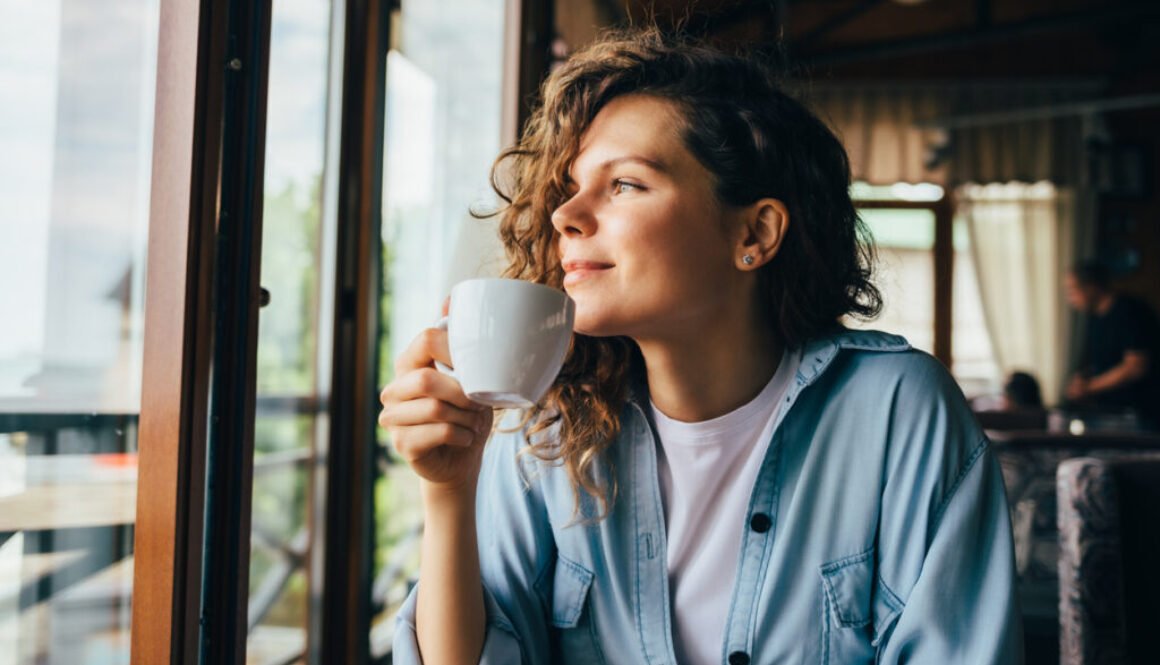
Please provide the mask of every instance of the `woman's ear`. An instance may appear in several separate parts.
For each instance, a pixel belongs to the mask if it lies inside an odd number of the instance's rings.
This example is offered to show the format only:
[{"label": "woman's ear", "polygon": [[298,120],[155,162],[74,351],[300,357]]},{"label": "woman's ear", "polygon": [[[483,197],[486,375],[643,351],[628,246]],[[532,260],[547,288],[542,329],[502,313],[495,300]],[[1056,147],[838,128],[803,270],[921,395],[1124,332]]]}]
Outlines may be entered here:
[{"label": "woman's ear", "polygon": [[788,211],[784,203],[778,199],[764,198],[742,209],[740,236],[735,262],[738,268],[746,271],[755,270],[768,263],[777,253],[788,229],[789,219]]}]

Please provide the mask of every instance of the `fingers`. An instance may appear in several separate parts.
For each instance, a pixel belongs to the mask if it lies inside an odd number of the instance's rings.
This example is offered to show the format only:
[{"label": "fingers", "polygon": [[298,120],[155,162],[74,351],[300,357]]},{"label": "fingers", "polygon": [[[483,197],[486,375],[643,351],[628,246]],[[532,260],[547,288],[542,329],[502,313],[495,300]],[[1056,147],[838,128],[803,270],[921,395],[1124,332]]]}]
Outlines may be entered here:
[{"label": "fingers", "polygon": [[380,399],[385,408],[394,403],[426,398],[432,398],[446,402],[464,410],[477,410],[482,407],[467,398],[457,380],[431,367],[422,367],[400,375],[383,389]]},{"label": "fingers", "polygon": [[393,443],[396,450],[406,461],[412,462],[425,456],[441,446],[448,445],[461,448],[468,448],[474,443],[478,435],[473,430],[450,423],[429,423],[394,429]]},{"label": "fingers", "polygon": [[437,423],[450,423],[481,434],[489,420],[487,412],[476,409],[462,409],[442,400],[431,398],[422,398],[391,404],[385,407],[379,417],[379,424],[384,427],[404,427]]},{"label": "fingers", "polygon": [[443,302],[441,312],[442,310],[442,316],[448,316],[449,314],[450,300],[450,296],[447,296]]},{"label": "fingers", "polygon": [[394,447],[404,459],[414,463],[441,446],[468,448],[478,441],[485,441],[493,421],[492,410],[468,400],[458,380],[433,368],[435,361],[450,365],[447,331],[437,328],[428,328],[416,337],[396,362],[396,379],[386,386],[379,396],[383,406],[378,423],[391,431]]},{"label": "fingers", "polygon": [[420,333],[400,356],[395,364],[397,377],[416,369],[432,366],[434,360],[449,366],[452,364],[448,345],[447,331],[436,328],[428,328]]}]

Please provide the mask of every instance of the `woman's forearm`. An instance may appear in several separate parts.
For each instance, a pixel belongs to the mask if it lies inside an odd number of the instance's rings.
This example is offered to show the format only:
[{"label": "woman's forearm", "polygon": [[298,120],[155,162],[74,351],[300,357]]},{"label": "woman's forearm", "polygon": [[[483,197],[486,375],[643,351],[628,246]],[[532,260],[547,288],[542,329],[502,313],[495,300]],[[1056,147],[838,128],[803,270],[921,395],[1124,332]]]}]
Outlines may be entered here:
[{"label": "woman's forearm", "polygon": [[486,620],[476,536],[474,487],[469,491],[453,491],[438,489],[424,483],[425,524],[421,548],[420,579],[417,602],[416,628],[419,645],[425,665],[457,665],[478,662],[484,642]]}]

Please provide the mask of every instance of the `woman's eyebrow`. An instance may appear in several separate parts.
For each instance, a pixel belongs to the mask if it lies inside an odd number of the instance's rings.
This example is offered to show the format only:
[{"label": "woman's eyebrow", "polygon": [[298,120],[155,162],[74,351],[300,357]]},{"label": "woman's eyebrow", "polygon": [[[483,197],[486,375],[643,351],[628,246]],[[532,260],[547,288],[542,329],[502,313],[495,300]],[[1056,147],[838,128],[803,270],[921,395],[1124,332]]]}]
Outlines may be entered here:
[{"label": "woman's eyebrow", "polygon": [[[656,159],[639,155],[627,155],[609,159],[593,167],[595,171],[607,171],[621,164],[628,163],[638,164],[657,172],[664,174],[670,173],[670,171],[664,163]],[[573,180],[572,174],[575,166],[575,163],[565,172],[565,177],[568,182]]]},{"label": "woman's eyebrow", "polygon": [[611,159],[601,163],[600,168],[606,170],[624,163],[634,163],[639,164],[658,172],[667,173],[668,169],[661,161],[647,157],[638,155],[628,155]]}]

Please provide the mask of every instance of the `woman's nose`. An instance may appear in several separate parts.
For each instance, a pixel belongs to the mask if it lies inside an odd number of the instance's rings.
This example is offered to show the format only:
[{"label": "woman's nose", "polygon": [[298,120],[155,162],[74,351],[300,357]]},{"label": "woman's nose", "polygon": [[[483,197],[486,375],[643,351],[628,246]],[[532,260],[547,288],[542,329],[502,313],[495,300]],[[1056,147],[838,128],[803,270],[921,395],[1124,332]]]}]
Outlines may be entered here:
[{"label": "woman's nose", "polygon": [[578,193],[565,201],[552,212],[551,221],[557,232],[566,237],[589,236],[594,231],[596,222],[590,205],[584,193]]}]

